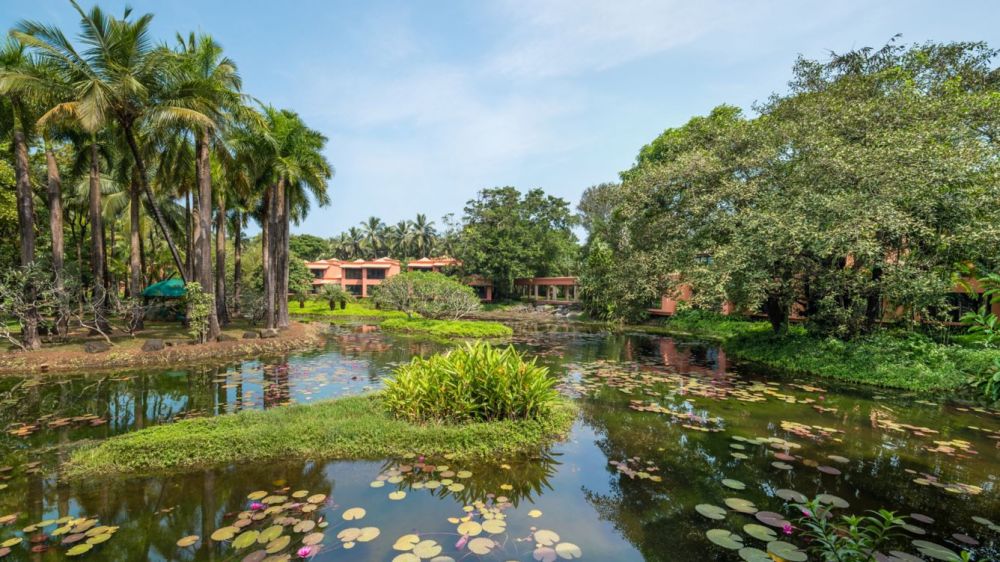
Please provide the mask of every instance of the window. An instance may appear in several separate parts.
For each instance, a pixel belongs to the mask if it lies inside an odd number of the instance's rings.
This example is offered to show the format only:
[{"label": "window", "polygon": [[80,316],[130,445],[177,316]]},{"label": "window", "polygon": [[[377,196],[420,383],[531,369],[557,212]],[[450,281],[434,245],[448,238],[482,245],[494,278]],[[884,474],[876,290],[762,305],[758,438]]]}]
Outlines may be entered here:
[{"label": "window", "polygon": [[355,296],[361,296],[362,292],[362,285],[347,285],[346,290],[350,293]]},{"label": "window", "polygon": [[367,278],[369,279],[378,280],[385,279],[386,275],[386,269],[379,269],[371,268],[367,270]]},{"label": "window", "polygon": [[314,277],[314,278],[318,279],[322,278],[324,273],[325,273],[325,270],[321,269],[312,269],[311,271]]},{"label": "window", "polygon": [[362,279],[362,269],[344,269],[344,275],[346,279],[358,280]]}]

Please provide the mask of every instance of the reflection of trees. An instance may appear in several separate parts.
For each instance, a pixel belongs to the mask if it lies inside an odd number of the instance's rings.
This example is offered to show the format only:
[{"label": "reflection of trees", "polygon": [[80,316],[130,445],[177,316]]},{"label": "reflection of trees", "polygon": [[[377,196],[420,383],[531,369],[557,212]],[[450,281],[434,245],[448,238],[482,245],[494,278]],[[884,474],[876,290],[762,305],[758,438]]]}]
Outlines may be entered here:
[{"label": "reflection of trees", "polygon": [[[443,485],[434,489],[424,488],[416,491],[423,493],[428,493],[440,498],[450,497],[465,505],[469,505],[477,501],[486,501],[489,495],[507,497],[515,508],[523,501],[533,501],[545,491],[552,489],[549,481],[561,464],[558,459],[560,455],[545,449],[540,454],[511,460],[505,464],[511,468],[501,468],[500,463],[490,464],[484,462],[459,465],[447,460],[437,459],[437,464],[447,464],[450,471],[457,472],[467,470],[473,474],[467,478],[450,477],[455,483],[463,484],[463,490],[453,491]],[[400,474],[404,479],[396,485],[398,489],[412,491],[414,483],[432,480],[440,481],[443,477],[437,472],[424,472],[416,468],[412,471]],[[410,461],[386,461],[381,468],[382,473],[395,469],[402,465],[413,466]],[[501,488],[502,485],[510,485],[512,489],[506,490]]]}]

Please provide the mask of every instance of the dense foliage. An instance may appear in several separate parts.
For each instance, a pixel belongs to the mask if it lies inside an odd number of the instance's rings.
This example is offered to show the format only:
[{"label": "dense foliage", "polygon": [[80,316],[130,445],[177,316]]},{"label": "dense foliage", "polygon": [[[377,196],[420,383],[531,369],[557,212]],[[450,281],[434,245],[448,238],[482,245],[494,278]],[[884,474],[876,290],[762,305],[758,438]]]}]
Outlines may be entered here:
[{"label": "dense foliage", "polygon": [[[807,317],[810,331],[846,338],[872,331],[882,319],[936,319],[949,309],[945,300],[955,263],[966,261],[991,266],[1000,252],[1000,224],[992,217],[1000,192],[997,128],[1000,124],[1000,75],[993,64],[996,52],[979,43],[926,44],[907,48],[892,42],[885,47],[831,55],[827,61],[798,60],[788,94],[772,96],[752,119],[728,105],[666,132],[641,151],[636,166],[622,174],[623,183],[612,198],[616,202],[604,225],[590,230],[591,240],[585,293],[593,310],[614,317],[635,318],[654,300],[684,284],[693,287],[697,305],[716,308],[726,300],[742,311],[764,311],[777,331],[783,331],[794,306]],[[606,255],[614,255],[616,267],[607,267]]]},{"label": "dense foliage", "polygon": [[501,323],[489,321],[459,320],[407,319],[394,318],[383,321],[380,325],[381,330],[409,333],[416,333],[449,338],[487,338],[508,337],[513,334],[513,329]]},{"label": "dense foliage", "polygon": [[558,392],[554,389],[555,379],[551,378],[547,368],[537,365],[534,359],[528,361],[512,347],[498,348],[482,341],[442,354],[437,354],[427,358],[415,357],[410,363],[397,368],[393,377],[387,380],[383,398],[388,409],[396,416],[415,421],[443,421],[456,422],[537,419],[549,413],[558,401]]},{"label": "dense foliage", "polygon": [[405,272],[389,278],[373,289],[373,300],[379,308],[402,311],[411,317],[416,314],[426,318],[437,319],[445,318],[458,319],[480,309],[480,302],[473,289],[453,278],[437,272]]}]

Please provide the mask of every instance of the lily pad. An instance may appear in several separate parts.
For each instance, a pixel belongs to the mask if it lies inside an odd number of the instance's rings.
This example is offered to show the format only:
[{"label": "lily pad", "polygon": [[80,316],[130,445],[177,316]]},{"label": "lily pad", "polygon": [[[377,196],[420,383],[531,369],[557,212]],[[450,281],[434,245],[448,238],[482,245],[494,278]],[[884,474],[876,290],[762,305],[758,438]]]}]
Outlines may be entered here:
[{"label": "lily pad", "polygon": [[750,547],[743,547],[738,552],[740,558],[746,562],[773,562],[773,560],[765,551]]},{"label": "lily pad", "polygon": [[234,548],[240,549],[245,548],[256,543],[260,533],[255,530],[249,530],[242,533],[234,539],[232,544]]},{"label": "lily pad", "polygon": [[558,534],[550,530],[542,529],[534,532],[533,537],[536,543],[543,546],[550,546],[559,542],[560,538]]},{"label": "lily pad", "polygon": [[176,545],[181,548],[186,548],[191,546],[198,542],[201,538],[197,535],[190,535],[179,539],[176,543]]},{"label": "lily pad", "polygon": [[472,553],[482,556],[489,554],[492,549],[495,548],[496,544],[492,539],[482,537],[478,537],[469,541],[467,546]]},{"label": "lily pad", "polygon": [[948,562],[961,562],[962,558],[952,550],[942,545],[922,540],[912,540],[913,546],[917,548],[920,553],[933,559]]},{"label": "lily pad", "polygon": [[775,493],[778,497],[786,501],[793,502],[801,503],[805,503],[808,499],[805,495],[801,493],[794,490],[788,489],[778,489]]},{"label": "lily pad", "polygon": [[771,529],[762,525],[751,523],[752,524],[747,524],[743,527],[743,531],[750,536],[766,543],[777,540],[777,534]]},{"label": "lily pad", "polygon": [[366,510],[360,507],[353,507],[355,508],[350,508],[344,511],[342,515],[343,519],[348,521],[362,519],[366,514]]},{"label": "lily pad", "polygon": [[790,543],[779,541],[774,541],[767,544],[767,551],[775,556],[788,562],[804,562],[808,560],[808,556],[796,546]]},{"label": "lily pad", "polygon": [[725,486],[732,489],[737,490],[743,490],[747,487],[744,483],[734,479],[724,479],[721,483]]},{"label": "lily pad", "polygon": [[740,498],[727,498],[723,501],[728,507],[734,511],[747,514],[755,514],[758,510],[754,504],[754,503],[748,500]]},{"label": "lily pad", "polygon": [[704,517],[714,520],[724,520],[726,515],[726,510],[717,506],[709,504],[700,504],[695,506],[695,510]]},{"label": "lily pad", "polygon": [[555,549],[556,553],[560,558],[567,559],[577,559],[582,557],[582,550],[575,544],[567,542],[556,544]]},{"label": "lily pad", "polygon": [[725,529],[711,529],[706,532],[706,536],[710,541],[719,546],[731,550],[737,550],[743,547],[743,542],[741,537]]}]

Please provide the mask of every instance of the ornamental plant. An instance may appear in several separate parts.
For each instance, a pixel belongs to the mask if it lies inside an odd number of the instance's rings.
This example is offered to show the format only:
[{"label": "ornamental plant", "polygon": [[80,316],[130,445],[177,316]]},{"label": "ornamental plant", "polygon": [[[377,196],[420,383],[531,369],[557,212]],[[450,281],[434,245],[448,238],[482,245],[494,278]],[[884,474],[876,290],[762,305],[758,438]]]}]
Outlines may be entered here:
[{"label": "ornamental plant", "polygon": [[558,399],[558,392],[553,388],[555,383],[546,367],[537,365],[535,360],[528,360],[511,346],[499,348],[484,342],[476,342],[443,354],[434,355],[428,358],[415,357],[410,363],[400,366],[386,383],[383,399],[390,412],[398,417],[418,422],[439,421],[455,422],[536,419],[549,413]]},{"label": "ornamental plant", "polygon": [[893,512],[882,509],[870,512],[867,516],[847,515],[833,517],[828,506],[823,504],[818,498],[797,506],[803,515],[796,523],[802,530],[801,534],[809,540],[808,552],[817,555],[819,559],[828,562],[874,562],[878,551],[900,534],[900,530],[906,523],[904,518],[896,516]]}]

